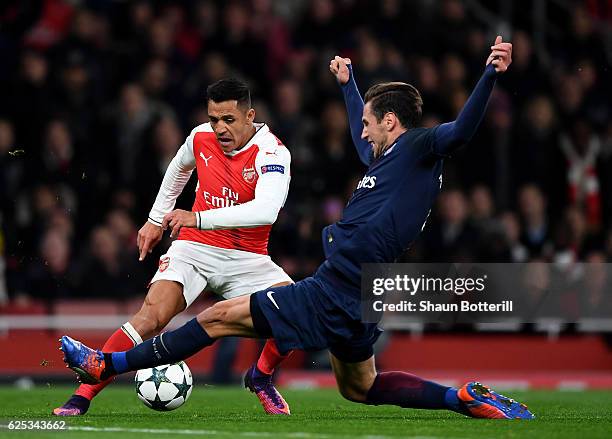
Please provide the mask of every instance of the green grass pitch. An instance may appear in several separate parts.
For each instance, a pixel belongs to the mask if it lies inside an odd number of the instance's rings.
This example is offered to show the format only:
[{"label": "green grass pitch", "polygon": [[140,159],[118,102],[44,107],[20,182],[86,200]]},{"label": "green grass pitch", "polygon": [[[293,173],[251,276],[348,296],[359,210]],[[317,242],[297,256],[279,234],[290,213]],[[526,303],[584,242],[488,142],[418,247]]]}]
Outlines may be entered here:
[{"label": "green grass pitch", "polygon": [[[275,417],[264,414],[255,397],[243,389],[196,386],[189,401],[176,411],[163,413],[152,411],[139,402],[132,386],[113,385],[99,396],[86,416],[66,419],[70,430],[58,432],[14,432],[0,427],[0,437],[31,438],[177,438],[186,437],[257,438],[331,439],[440,438],[608,438],[612,437],[612,391],[555,392],[551,391],[504,392],[528,404],[538,418],[532,421],[474,420],[446,411],[407,410],[389,406],[373,407],[351,403],[342,399],[335,390],[284,390],[283,393],[290,405],[293,413],[291,417]],[[73,388],[51,385],[24,391],[9,387],[0,387],[0,424],[6,425],[8,421],[34,419],[58,420],[48,414],[57,404],[64,401]]]}]

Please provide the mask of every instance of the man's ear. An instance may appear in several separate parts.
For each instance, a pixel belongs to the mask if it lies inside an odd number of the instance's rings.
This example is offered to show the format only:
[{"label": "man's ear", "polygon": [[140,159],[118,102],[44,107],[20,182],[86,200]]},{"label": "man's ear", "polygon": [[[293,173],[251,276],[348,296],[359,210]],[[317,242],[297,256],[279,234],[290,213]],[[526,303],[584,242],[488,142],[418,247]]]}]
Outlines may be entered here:
[{"label": "man's ear", "polygon": [[387,131],[392,131],[396,126],[399,122],[396,115],[391,112],[389,112],[384,115],[383,122]]},{"label": "man's ear", "polygon": [[255,115],[256,113],[254,108],[250,108],[247,112],[247,120],[250,124],[251,123],[254,121]]}]

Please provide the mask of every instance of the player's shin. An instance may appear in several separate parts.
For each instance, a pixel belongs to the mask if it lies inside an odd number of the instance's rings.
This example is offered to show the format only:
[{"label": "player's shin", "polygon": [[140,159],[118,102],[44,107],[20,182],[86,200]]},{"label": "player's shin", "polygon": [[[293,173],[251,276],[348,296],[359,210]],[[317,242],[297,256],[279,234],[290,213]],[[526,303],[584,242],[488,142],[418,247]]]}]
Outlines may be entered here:
[{"label": "player's shin", "polygon": [[211,338],[195,317],[177,330],[165,332],[125,352],[104,353],[104,357],[106,366],[101,378],[105,379],[114,375],[160,365],[174,363],[187,358],[204,348],[213,344],[215,339]]},{"label": "player's shin", "polygon": [[465,409],[457,397],[457,389],[440,385],[434,382],[425,380],[409,373],[399,372],[378,373],[372,386],[368,392],[365,403],[375,405],[396,405],[405,408],[430,409],[448,409],[461,413],[465,413]]},{"label": "player's shin", "polygon": [[272,375],[276,367],[283,361],[291,355],[292,351],[289,352],[285,355],[280,354],[276,345],[273,339],[268,339],[258,359],[257,364],[257,369],[261,372],[267,375]]},{"label": "player's shin", "polygon": [[[129,322],[127,322],[114,332],[106,341],[102,348],[102,352],[115,352],[128,350],[143,342],[140,335]],[[91,400],[109,384],[113,381],[112,377],[96,385],[85,384],[81,384],[75,392],[75,394]]]}]

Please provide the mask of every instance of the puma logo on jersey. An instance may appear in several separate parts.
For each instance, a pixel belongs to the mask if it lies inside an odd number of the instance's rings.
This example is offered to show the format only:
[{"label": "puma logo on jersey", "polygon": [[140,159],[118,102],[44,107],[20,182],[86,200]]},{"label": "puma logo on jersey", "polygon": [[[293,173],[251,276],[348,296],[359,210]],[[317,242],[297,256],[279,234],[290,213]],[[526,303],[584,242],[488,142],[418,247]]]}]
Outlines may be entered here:
[{"label": "puma logo on jersey", "polygon": [[375,187],[376,181],[376,176],[367,176],[366,174],[358,184],[356,190],[357,188],[357,190],[362,188],[371,189]]},{"label": "puma logo on jersey", "polygon": [[212,155],[209,157],[208,158],[204,156],[205,155],[201,152],[200,151],[200,156],[205,162],[206,167],[208,167],[208,160],[209,160],[213,157]]}]

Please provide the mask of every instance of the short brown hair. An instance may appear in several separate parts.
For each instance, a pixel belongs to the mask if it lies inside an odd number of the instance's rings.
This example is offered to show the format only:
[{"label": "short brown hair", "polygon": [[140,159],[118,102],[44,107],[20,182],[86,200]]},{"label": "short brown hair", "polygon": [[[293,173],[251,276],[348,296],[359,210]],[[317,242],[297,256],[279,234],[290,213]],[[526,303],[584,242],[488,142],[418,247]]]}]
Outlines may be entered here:
[{"label": "short brown hair", "polygon": [[364,99],[365,103],[371,102],[372,111],[379,123],[387,112],[391,112],[395,114],[403,126],[407,128],[412,128],[418,125],[421,118],[423,101],[419,91],[413,86],[409,84],[401,82],[388,82],[375,85],[369,88],[365,95]]}]

